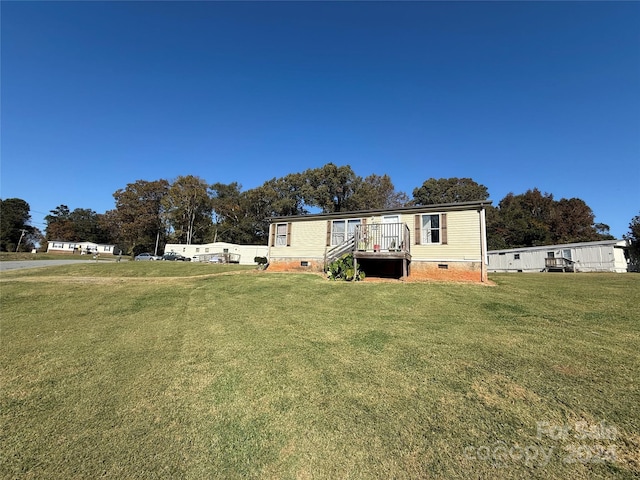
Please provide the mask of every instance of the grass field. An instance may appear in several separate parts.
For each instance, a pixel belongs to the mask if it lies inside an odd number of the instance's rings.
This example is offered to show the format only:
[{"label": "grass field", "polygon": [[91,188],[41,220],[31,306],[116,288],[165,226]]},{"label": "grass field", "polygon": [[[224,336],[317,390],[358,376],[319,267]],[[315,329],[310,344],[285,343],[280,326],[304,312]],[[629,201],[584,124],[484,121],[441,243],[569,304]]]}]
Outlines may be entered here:
[{"label": "grass field", "polygon": [[492,275],[496,287],[465,284],[380,282],[334,283],[313,275],[282,274],[173,262],[132,262],[124,264],[86,264],[0,274],[1,321],[0,474],[2,478],[506,478],[638,478],[640,469],[640,275],[552,274]]}]

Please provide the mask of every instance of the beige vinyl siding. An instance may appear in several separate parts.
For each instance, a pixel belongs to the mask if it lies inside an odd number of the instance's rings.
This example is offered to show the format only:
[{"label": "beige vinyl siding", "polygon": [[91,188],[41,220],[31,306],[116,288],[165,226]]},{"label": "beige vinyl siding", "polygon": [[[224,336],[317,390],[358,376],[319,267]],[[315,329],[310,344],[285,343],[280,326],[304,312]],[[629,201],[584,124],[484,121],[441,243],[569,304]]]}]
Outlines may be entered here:
[{"label": "beige vinyl siding", "polygon": [[[413,261],[481,261],[480,215],[477,210],[447,211],[442,212],[429,210],[425,214],[438,214],[446,213],[446,228],[447,244],[431,244],[415,245],[415,217],[423,213],[398,213],[401,222],[408,226],[411,240],[410,251]],[[322,259],[327,249],[333,248],[327,246],[328,230],[328,222],[326,218],[321,219],[295,220],[291,222],[290,238],[290,246],[271,246],[270,251],[270,257],[283,259],[290,258],[295,259],[299,258]],[[383,215],[372,215],[359,217],[345,215],[345,219],[361,218],[364,224],[383,223]],[[334,218],[328,221],[337,220],[341,218]]]},{"label": "beige vinyl siding", "polygon": [[481,260],[481,248],[479,212],[474,210],[465,211],[427,212],[429,214],[446,213],[447,217],[446,225],[447,235],[447,244],[415,244],[414,237],[416,232],[415,225],[415,216],[420,214],[402,215],[402,221],[410,226],[412,244],[411,249],[412,260],[416,261],[425,260],[444,260],[448,261],[463,260]]},{"label": "beige vinyl siding", "polygon": [[325,219],[319,220],[307,220],[291,222],[290,235],[290,246],[272,246],[270,250],[270,256],[274,258],[323,258],[325,253],[326,245],[326,235],[327,223]]}]

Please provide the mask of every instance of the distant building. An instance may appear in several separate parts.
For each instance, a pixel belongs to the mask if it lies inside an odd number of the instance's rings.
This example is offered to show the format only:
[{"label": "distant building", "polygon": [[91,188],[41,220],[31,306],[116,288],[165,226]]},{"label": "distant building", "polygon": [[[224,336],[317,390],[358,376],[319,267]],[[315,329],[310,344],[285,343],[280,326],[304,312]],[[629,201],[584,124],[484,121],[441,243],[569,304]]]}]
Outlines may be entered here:
[{"label": "distant building", "polygon": [[174,244],[169,243],[165,245],[164,254],[174,252],[191,259],[193,261],[210,261],[222,263],[236,263],[248,265],[255,265],[254,257],[267,257],[268,249],[267,245],[241,245],[224,242],[213,242],[215,243],[202,244],[198,245]]},{"label": "distant building", "polygon": [[116,245],[101,244],[90,242],[74,242],[55,240],[47,241],[47,253],[62,253],[93,254],[100,253],[98,254],[117,255],[120,253],[120,249]]},{"label": "distant building", "polygon": [[622,240],[607,240],[601,241],[530,247],[488,251],[488,264],[489,272],[531,272],[554,271],[590,272],[615,272],[620,273],[627,272],[629,264],[625,255],[626,241]]}]

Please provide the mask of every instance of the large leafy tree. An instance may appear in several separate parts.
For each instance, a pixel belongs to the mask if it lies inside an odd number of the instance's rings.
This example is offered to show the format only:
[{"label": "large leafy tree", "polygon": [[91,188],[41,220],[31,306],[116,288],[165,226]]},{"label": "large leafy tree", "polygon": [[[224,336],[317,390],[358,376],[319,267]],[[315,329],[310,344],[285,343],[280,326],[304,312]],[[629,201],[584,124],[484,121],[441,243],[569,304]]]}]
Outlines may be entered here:
[{"label": "large leafy tree", "polygon": [[101,227],[101,215],[91,209],[77,208],[71,212],[70,217],[69,217],[74,226],[78,238],[97,243],[105,243],[110,240],[107,234]]},{"label": "large leafy tree", "polygon": [[301,174],[304,181],[302,192],[305,203],[310,206],[317,206],[325,213],[338,212],[352,210],[353,205],[351,201],[356,189],[360,183],[360,179],[353,171],[349,165],[343,166],[337,166],[331,162],[322,167],[314,169],[309,169]]},{"label": "large leafy tree", "polygon": [[146,250],[155,251],[155,245],[166,240],[167,229],[163,214],[163,200],[169,189],[169,181],[162,179],[154,181],[139,180],[134,183],[127,184],[126,188],[117,190],[113,195],[116,203],[116,208],[105,213],[103,225],[111,234],[116,236],[117,242],[129,253],[136,254]]},{"label": "large leafy tree", "polygon": [[491,250],[497,250],[509,248],[511,246],[509,242],[509,232],[507,224],[502,217],[499,207],[493,206],[488,206],[486,209],[486,224],[488,248]]},{"label": "large leafy tree", "polygon": [[337,166],[330,163],[322,167],[267,180],[263,185],[243,192],[238,183],[226,184],[217,183],[212,185],[210,190],[214,206],[216,239],[239,243],[265,243],[268,238],[269,218],[276,216],[300,215],[308,213],[310,208],[318,208],[324,212],[401,207],[407,200],[407,196],[395,189],[388,175],[371,175],[364,179],[356,175],[349,166]]},{"label": "large leafy tree", "polygon": [[[364,179],[356,174],[349,165],[339,166],[329,163],[319,168],[310,169],[298,174],[290,174],[279,181],[288,188],[285,195],[278,195],[282,199],[288,199],[296,206],[298,211],[305,211],[306,206],[319,208],[325,213],[370,209],[394,208],[406,204],[408,199],[405,193],[396,190],[389,176],[373,174],[368,176]],[[279,187],[279,193],[283,193],[283,189]]]},{"label": "large leafy tree", "polygon": [[489,249],[498,249],[601,240],[614,238],[608,233],[609,227],[604,224],[594,222],[595,216],[592,210],[583,200],[576,198],[555,200],[552,194],[542,192],[535,188],[518,195],[509,192],[500,202],[497,207],[488,209],[487,222],[487,232]]},{"label": "large leafy tree", "polygon": [[208,192],[208,184],[197,176],[179,176],[171,185],[162,203],[166,217],[172,229],[172,240],[178,243],[190,244],[204,241],[212,227],[212,200]]},{"label": "large leafy tree", "polygon": [[307,186],[301,174],[290,174],[284,177],[269,180],[259,187],[245,191],[241,191],[241,186],[237,183],[226,184],[218,183],[211,185],[210,190],[213,199],[215,223],[215,239],[237,243],[260,244],[265,243],[268,237],[269,219],[274,216],[295,215],[307,213],[303,192]]},{"label": "large leafy tree", "polygon": [[388,175],[382,175],[372,174],[358,181],[354,192],[349,202],[350,210],[384,209],[402,207],[408,203],[408,196],[403,192],[397,191]]},{"label": "large leafy tree", "polygon": [[623,236],[629,245],[628,251],[630,266],[630,270],[636,272],[640,271],[640,213],[631,220],[629,227],[629,232]]},{"label": "large leafy tree", "polygon": [[486,200],[490,197],[486,186],[479,184],[470,178],[454,178],[439,178],[441,179],[430,178],[423,183],[421,187],[414,189],[413,194],[413,203],[417,205],[425,205],[455,203],[470,201],[479,201]]},{"label": "large leafy tree", "polygon": [[567,199],[563,198],[553,204],[552,218],[550,223],[550,227],[552,238],[552,243],[557,244],[576,242],[583,242],[610,239],[614,238],[608,234],[609,226],[601,223],[595,224],[595,216],[592,210],[582,199],[576,198]]},{"label": "large leafy tree", "polygon": [[280,178],[274,178],[265,182],[262,186],[253,189],[254,193],[253,198],[261,203],[260,211],[269,216],[301,215],[308,213],[307,206],[305,203],[305,196],[308,186],[304,175],[300,173],[293,173]]},{"label": "large leafy tree", "polygon": [[28,251],[34,247],[34,244],[38,237],[39,231],[28,223],[31,221],[30,211],[30,207],[28,203],[22,199],[16,198],[8,198],[10,199],[0,200],[0,251],[15,251],[19,245],[21,251]]},{"label": "large leafy tree", "polygon": [[59,205],[48,214],[45,218],[46,225],[45,232],[46,238],[50,241],[54,240],[77,241],[82,240],[76,237],[75,231],[70,217],[71,213],[67,205]]},{"label": "large leafy tree", "polygon": [[299,215],[309,213],[304,203],[303,194],[304,181],[301,174],[290,174],[281,178],[269,180],[259,187],[244,192],[243,198],[246,206],[246,212],[250,230],[254,237],[254,242],[261,243],[266,243],[268,239],[269,223],[270,218],[276,216]]},{"label": "large leafy tree", "polygon": [[236,182],[226,184],[218,182],[211,185],[209,191],[211,195],[215,221],[214,230],[214,241],[225,241],[235,243],[240,243],[240,239],[244,238],[246,234],[245,230],[244,221],[246,214],[246,208],[241,190],[241,185]]},{"label": "large leafy tree", "polygon": [[508,194],[500,201],[497,210],[490,211],[487,222],[489,249],[543,245],[551,243],[550,225],[552,214],[553,198],[551,194],[542,193],[537,188],[520,195]]},{"label": "large leafy tree", "polygon": [[85,241],[100,243],[108,242],[110,240],[107,234],[102,228],[101,215],[90,209],[78,208],[72,211],[65,205],[59,205],[46,216],[45,220],[47,224],[46,231],[46,238],[50,240]]}]

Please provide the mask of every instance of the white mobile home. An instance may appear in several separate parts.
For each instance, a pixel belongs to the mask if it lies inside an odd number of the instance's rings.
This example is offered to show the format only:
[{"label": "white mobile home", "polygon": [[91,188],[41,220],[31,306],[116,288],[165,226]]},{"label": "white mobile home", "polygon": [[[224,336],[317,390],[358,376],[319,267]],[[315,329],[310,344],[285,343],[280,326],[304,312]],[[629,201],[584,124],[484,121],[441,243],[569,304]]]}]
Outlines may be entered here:
[{"label": "white mobile home", "polygon": [[625,256],[626,241],[622,240],[606,240],[601,241],[518,248],[488,251],[488,258],[489,272],[531,272],[554,271],[592,272],[613,272],[622,273],[628,271],[628,262]]},{"label": "white mobile home", "polygon": [[192,244],[188,245],[184,244],[165,244],[164,254],[174,252],[197,261],[218,261],[228,263],[236,263],[248,265],[255,265],[254,257],[267,257],[268,249],[267,245],[241,245],[224,242],[216,242],[206,244],[196,245]]},{"label": "white mobile home", "polygon": [[95,254],[118,255],[120,252],[119,248],[114,245],[103,244],[99,244],[92,242],[74,242],[54,240],[47,242],[47,253],[62,253]]}]

